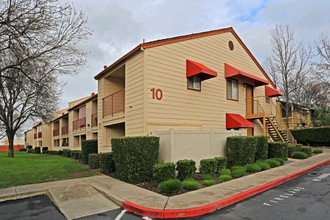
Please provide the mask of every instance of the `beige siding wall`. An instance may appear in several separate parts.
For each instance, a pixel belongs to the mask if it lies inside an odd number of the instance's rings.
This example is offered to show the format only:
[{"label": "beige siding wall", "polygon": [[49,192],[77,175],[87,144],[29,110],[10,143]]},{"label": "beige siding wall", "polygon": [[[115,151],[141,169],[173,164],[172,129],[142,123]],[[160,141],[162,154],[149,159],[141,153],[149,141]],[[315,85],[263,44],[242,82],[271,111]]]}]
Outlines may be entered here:
[{"label": "beige siding wall", "polygon": [[[177,127],[181,128],[218,129],[224,130],[226,126],[225,113],[232,113],[240,114],[245,118],[246,110],[246,92],[243,83],[252,83],[247,80],[239,79],[239,101],[226,100],[226,80],[224,76],[224,63],[227,63],[237,68],[255,75],[262,78],[266,79],[255,63],[231,33],[223,33],[225,34],[216,35],[184,41],[147,49],[146,48],[147,70],[147,118],[148,132],[151,133],[155,130],[164,129],[171,127],[177,129]],[[201,92],[187,89],[186,66],[186,59],[198,62],[218,72],[218,77],[202,81],[201,86]],[[163,90],[163,96],[162,100],[152,99],[152,88]],[[265,96],[264,86],[254,88],[254,96]],[[228,44],[229,40],[233,41],[235,47],[233,51],[229,49]],[[256,129],[255,134],[258,134],[260,130]]]},{"label": "beige siding wall", "polygon": [[51,124],[47,124],[43,122],[42,125],[42,147],[48,147],[50,151],[52,147],[52,128]]},{"label": "beige siding wall", "polygon": [[33,145],[33,136],[34,138],[33,133],[33,129],[30,130],[29,129],[26,133],[25,131],[25,145]]}]

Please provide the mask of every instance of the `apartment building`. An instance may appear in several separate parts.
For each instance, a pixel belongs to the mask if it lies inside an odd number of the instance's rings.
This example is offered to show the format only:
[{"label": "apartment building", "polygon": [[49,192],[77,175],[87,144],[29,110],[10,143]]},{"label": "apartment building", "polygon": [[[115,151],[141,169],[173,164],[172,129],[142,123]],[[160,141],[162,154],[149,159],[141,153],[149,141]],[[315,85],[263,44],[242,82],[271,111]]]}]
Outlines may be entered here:
[{"label": "apartment building", "polygon": [[34,139],[33,130],[33,129],[31,129],[24,132],[25,139],[24,140],[25,143],[25,146],[29,145],[33,146]]},{"label": "apartment building", "polygon": [[46,122],[41,121],[34,124],[33,125],[33,145],[32,143],[33,148],[38,147],[50,147],[51,145],[51,125],[46,123]]}]

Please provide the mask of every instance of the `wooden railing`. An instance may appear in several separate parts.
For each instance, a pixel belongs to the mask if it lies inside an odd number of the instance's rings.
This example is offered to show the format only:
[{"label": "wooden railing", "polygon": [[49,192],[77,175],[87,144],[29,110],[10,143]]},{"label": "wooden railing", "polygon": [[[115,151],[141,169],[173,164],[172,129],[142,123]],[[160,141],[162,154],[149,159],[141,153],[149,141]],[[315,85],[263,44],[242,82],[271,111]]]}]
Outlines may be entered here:
[{"label": "wooden railing", "polygon": [[68,134],[68,126],[63,126],[61,129],[61,134],[63,135]]},{"label": "wooden railing", "polygon": [[92,127],[96,127],[98,124],[98,122],[97,113],[95,113],[91,115],[91,125]]},{"label": "wooden railing", "polygon": [[34,134],[34,139],[37,139],[37,133]]},{"label": "wooden railing", "polygon": [[38,132],[38,138],[42,138],[42,132]]},{"label": "wooden railing", "polygon": [[73,131],[76,131],[84,129],[86,126],[86,117],[83,118],[79,119],[78,119],[74,121],[73,122]]},{"label": "wooden railing", "polygon": [[102,106],[103,112],[103,118],[110,115],[113,116],[115,112],[116,113],[123,112],[124,114],[125,108],[125,89],[122,89],[118,91],[107,96],[103,98]]},{"label": "wooden railing", "polygon": [[59,128],[55,129],[53,131],[53,136],[59,136]]}]

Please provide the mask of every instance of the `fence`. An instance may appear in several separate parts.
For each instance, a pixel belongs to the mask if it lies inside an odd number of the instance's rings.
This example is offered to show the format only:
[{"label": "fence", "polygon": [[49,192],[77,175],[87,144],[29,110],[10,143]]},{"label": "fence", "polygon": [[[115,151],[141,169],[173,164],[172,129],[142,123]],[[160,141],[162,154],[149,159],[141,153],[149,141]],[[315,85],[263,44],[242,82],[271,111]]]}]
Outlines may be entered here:
[{"label": "fence", "polygon": [[195,161],[198,168],[201,159],[217,157],[221,156],[221,157],[225,156],[225,150],[226,138],[230,136],[246,136],[247,132],[244,130],[237,131],[233,130],[228,131],[226,130],[179,130],[169,129],[171,130],[159,131],[155,131],[155,136],[161,137],[160,138],[159,161],[170,162],[175,162],[182,159],[191,159]]},{"label": "fence", "polygon": [[[14,151],[20,151],[18,150],[23,149],[26,147],[23,145],[14,145]],[[9,150],[9,146],[0,146],[0,152],[5,152]]]}]

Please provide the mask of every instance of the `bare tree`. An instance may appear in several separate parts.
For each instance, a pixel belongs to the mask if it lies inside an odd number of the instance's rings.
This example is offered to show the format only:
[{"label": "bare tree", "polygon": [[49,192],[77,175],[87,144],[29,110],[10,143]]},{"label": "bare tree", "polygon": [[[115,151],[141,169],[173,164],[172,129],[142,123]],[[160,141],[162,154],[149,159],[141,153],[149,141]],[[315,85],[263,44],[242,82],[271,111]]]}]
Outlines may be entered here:
[{"label": "bare tree", "polygon": [[318,41],[315,46],[316,54],[316,60],[318,61],[313,62],[314,66],[315,66],[314,71],[314,73],[318,78],[320,80],[323,82],[330,82],[330,41],[327,36],[328,35],[322,34],[321,34]]},{"label": "bare tree", "polygon": [[288,130],[289,124],[289,105],[292,101],[293,92],[297,90],[298,86],[297,81],[308,74],[310,70],[309,65],[311,54],[311,50],[306,50],[302,43],[295,40],[294,31],[287,25],[276,25],[274,29],[271,30],[272,51],[271,55],[267,57],[264,63],[264,67],[269,73],[276,85],[284,93],[284,97],[286,102],[286,126]]},{"label": "bare tree", "polygon": [[67,3],[61,3],[57,0],[2,0],[0,7],[0,120],[5,128],[9,143],[9,148],[8,157],[14,157],[13,144],[14,137],[19,128],[31,117],[39,117],[43,119],[50,113],[56,110],[57,102],[59,95],[57,79],[58,75],[63,74],[72,74],[77,71],[77,67],[85,63],[85,53],[79,48],[77,44],[91,35],[91,31],[88,27],[86,18],[82,11],[77,10]]}]

